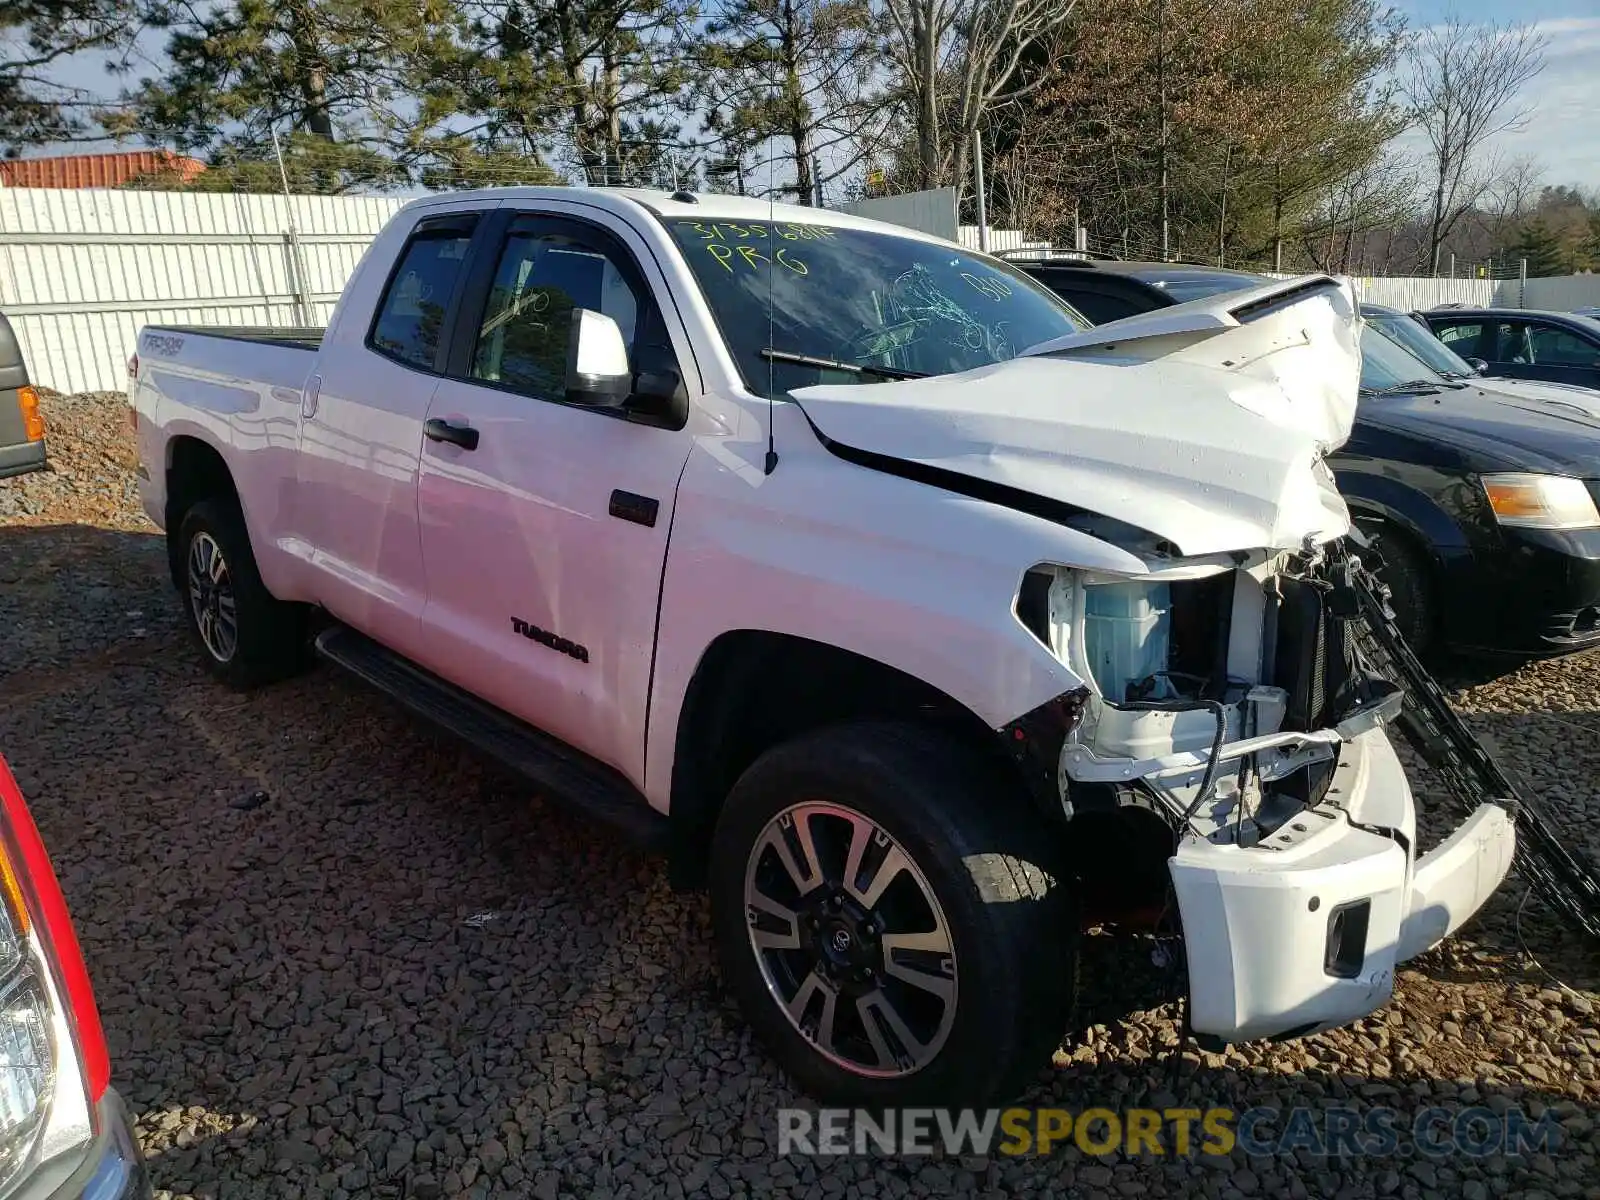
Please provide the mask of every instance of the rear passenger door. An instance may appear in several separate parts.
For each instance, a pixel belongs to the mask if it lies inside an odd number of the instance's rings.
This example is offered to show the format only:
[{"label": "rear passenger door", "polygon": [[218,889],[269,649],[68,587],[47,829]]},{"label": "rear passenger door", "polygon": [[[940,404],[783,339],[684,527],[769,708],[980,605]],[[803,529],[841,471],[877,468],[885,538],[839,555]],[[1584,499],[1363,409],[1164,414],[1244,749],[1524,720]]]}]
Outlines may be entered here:
[{"label": "rear passenger door", "polygon": [[427,416],[476,433],[476,447],[431,439],[423,444],[419,488],[422,555],[428,578],[426,666],[642,783],[645,724],[660,586],[677,484],[691,446],[682,418],[639,420],[625,412],[569,403],[565,394],[566,351],[574,309],[597,310],[617,321],[635,374],[677,372],[679,366],[657,294],[664,283],[633,232],[587,220],[506,212],[499,214],[456,324],[452,357]]},{"label": "rear passenger door", "polygon": [[461,285],[474,232],[483,213],[456,213],[421,219],[411,230],[380,293],[371,325],[319,354],[317,369],[302,398],[295,519],[315,598],[333,614],[396,651],[414,656],[418,652],[426,588],[417,517],[417,471],[424,421],[443,366],[445,325]]}]

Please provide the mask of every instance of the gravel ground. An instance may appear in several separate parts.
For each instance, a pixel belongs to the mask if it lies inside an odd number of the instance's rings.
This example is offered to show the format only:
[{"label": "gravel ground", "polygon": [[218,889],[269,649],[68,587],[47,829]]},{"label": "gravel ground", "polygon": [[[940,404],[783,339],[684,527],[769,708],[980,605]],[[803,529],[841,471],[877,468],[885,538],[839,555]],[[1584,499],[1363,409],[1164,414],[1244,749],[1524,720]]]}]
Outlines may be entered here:
[{"label": "gravel ground", "polygon": [[[1600,962],[1509,888],[1466,933],[1401,972],[1395,1002],[1356,1027],[1297,1042],[1211,1055],[1177,1048],[1176,1007],[1139,1008],[1160,989],[1145,946],[1092,937],[1075,1029],[1029,1100],[1070,1107],[1388,1104],[1410,1115],[1431,1105],[1553,1108],[1566,1132],[1553,1156],[1367,1160],[1091,1158],[1072,1150],[1046,1159],[778,1159],[775,1108],[799,1099],[752,1044],[713,971],[705,901],[669,892],[661,865],[546,807],[456,745],[330,669],[245,698],[209,683],[184,639],[158,533],[138,514],[121,396],[45,397],[54,471],[0,484],[0,743],[32,803],[72,906],[106,1020],[117,1085],[131,1101],[159,1194],[206,1196],[658,1196],[1153,1195],[1366,1197],[1600,1196],[1595,1153]],[[1585,657],[1462,678],[1458,698],[1508,761],[1594,844],[1600,808],[1600,659]]]}]

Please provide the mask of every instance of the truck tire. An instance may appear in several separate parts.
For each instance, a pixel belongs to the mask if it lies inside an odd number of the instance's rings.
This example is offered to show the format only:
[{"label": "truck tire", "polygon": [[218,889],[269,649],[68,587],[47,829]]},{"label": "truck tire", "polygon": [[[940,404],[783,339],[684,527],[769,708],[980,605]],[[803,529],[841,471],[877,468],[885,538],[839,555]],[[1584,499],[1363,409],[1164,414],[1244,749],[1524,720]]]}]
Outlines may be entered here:
[{"label": "truck tire", "polygon": [[242,515],[236,503],[221,497],[196,502],[185,514],[178,528],[178,545],[181,555],[180,589],[190,629],[201,650],[206,667],[214,676],[235,689],[243,690],[295,674],[307,666],[307,626],[304,607],[276,600],[267,590],[260,577]]},{"label": "truck tire", "polygon": [[754,1031],[791,1078],[819,1101],[873,1107],[919,1104],[980,1105],[1013,1097],[1047,1064],[1067,1024],[1076,979],[1077,911],[1047,823],[996,770],[949,736],[906,723],[863,723],[830,727],[779,746],[761,756],[736,783],[718,820],[710,853],[712,918],[723,975]]}]

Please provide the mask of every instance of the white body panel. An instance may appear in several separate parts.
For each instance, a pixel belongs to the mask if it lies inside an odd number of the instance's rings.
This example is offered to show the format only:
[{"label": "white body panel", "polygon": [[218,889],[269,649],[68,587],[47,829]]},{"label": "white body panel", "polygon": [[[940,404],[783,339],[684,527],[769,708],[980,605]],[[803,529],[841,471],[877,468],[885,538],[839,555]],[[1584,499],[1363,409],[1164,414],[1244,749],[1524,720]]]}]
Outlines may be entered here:
[{"label": "white body panel", "polygon": [[[510,189],[417,201],[394,219],[351,280],[318,355],[146,333],[135,385],[146,509],[161,522],[170,439],[192,435],[219,451],[235,478],[265,582],[281,598],[319,603],[375,638],[614,766],[662,813],[671,809],[677,733],[691,679],[717,639],[734,631],[767,630],[852,651],[935,687],[994,730],[1087,683],[1087,671],[1042,643],[1015,615],[1023,575],[1045,563],[1096,578],[1145,576],[1153,564],[1124,548],[1030,513],[843,460],[813,432],[853,447],[1102,512],[1171,540],[1183,555],[1299,549],[1345,533],[1349,519],[1319,455],[1347,437],[1355,393],[1357,323],[1346,292],[1287,302],[1244,325],[1215,303],[1164,310],[1161,322],[1116,322],[994,367],[939,379],[802,391],[797,402],[769,403],[746,392],[701,290],[657,214],[735,221],[768,219],[766,203],[709,196],[692,205],[650,195],[573,189]],[[1515,843],[1509,826],[1484,817],[1420,865],[1401,843],[1350,823],[1413,833],[1411,793],[1381,729],[1347,743],[1323,735],[1307,753],[1342,756],[1339,789],[1304,818],[1308,832],[1290,848],[1184,838],[1171,863],[1189,946],[1196,1029],[1231,1039],[1356,1019],[1388,997],[1394,963],[1456,927],[1500,881]],[[387,365],[362,345],[392,261],[421,215],[500,206],[587,219],[626,242],[656,295],[691,398],[689,425],[677,432],[646,427]],[[1195,772],[1192,721],[1174,721],[1154,739],[1106,706],[1103,736],[1127,753],[1092,767],[1126,779],[1132,771]],[[1308,904],[1370,899],[1375,941],[1361,979],[1328,981],[1320,969],[1326,922]],[[654,528],[600,519],[613,487],[661,498]],[[512,615],[581,643],[590,661],[508,642]],[[421,438],[427,416],[470,419],[484,440],[471,454]],[[1260,587],[1236,593],[1234,628],[1259,639]],[[811,209],[780,209],[775,219],[883,229],[860,218]],[[1260,646],[1229,646],[1229,669],[1248,677]],[[1287,283],[1243,299],[1292,293]],[[764,469],[770,435],[780,461]]]}]

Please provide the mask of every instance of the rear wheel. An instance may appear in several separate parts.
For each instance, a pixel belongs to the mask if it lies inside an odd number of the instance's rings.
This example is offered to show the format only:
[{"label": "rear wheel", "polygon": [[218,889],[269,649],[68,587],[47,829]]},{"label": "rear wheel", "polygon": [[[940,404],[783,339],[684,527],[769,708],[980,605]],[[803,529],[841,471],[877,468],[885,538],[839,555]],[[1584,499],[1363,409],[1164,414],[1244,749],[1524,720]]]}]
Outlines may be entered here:
[{"label": "rear wheel", "polygon": [[1044,822],[979,757],[924,729],[899,724],[860,724],[820,731],[769,751],[739,779],[722,813],[712,844],[712,914],[724,976],[752,1026],[784,1069],[810,1094],[822,1100],[885,1106],[913,1103],[979,1104],[1011,1096],[1047,1062],[1067,1022],[1075,970],[1077,917]]},{"label": "rear wheel", "polygon": [[179,584],[192,633],[213,676],[240,690],[294,674],[307,664],[305,608],[278,600],[267,591],[256,566],[244,522],[237,505],[219,497],[201,501],[188,510],[179,526],[177,550],[181,553]]}]

